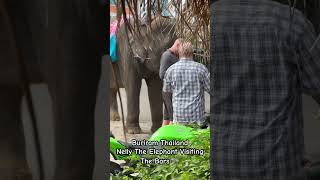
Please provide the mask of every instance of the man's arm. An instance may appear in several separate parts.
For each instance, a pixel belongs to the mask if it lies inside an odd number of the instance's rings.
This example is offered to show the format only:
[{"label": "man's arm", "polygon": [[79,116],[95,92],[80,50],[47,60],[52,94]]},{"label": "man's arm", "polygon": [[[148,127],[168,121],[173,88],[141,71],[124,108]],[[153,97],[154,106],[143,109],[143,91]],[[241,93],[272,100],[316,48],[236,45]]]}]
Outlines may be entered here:
[{"label": "man's arm", "polygon": [[166,52],[162,54],[160,62],[160,66],[159,73],[160,79],[163,79],[165,75],[167,68],[168,70],[169,65],[168,58],[169,58]]},{"label": "man's arm", "polygon": [[171,92],[172,94],[171,76],[171,71],[169,68],[165,73],[163,81],[163,92]]},{"label": "man's arm", "polygon": [[300,40],[298,42],[298,50],[301,58],[299,64],[300,76],[302,85],[304,92],[310,95],[320,104],[320,41],[316,36],[313,29],[312,25],[307,22],[306,23],[304,29],[304,31],[301,36]]}]

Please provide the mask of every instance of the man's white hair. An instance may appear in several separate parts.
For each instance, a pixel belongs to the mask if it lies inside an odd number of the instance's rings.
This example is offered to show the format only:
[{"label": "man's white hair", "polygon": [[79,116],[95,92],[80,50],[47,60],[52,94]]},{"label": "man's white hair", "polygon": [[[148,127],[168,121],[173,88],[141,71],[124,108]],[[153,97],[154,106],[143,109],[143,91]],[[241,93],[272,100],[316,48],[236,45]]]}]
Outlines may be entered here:
[{"label": "man's white hair", "polygon": [[187,41],[186,41],[182,43],[179,48],[179,57],[192,58],[193,58],[193,47],[191,42]]}]

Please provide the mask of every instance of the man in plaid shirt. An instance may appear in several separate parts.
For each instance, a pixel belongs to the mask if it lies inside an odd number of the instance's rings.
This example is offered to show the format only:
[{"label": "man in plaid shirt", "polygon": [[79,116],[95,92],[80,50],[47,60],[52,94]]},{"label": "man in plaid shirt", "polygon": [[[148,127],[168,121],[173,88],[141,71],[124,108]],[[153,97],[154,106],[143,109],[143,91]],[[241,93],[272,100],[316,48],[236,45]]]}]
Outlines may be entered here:
[{"label": "man in plaid shirt", "polygon": [[173,124],[187,124],[196,123],[200,126],[204,124],[205,120],[204,114],[205,108],[204,91],[210,92],[210,74],[205,66],[197,62],[193,61],[193,50],[191,42],[184,42],[179,48],[179,61],[169,67],[165,74],[163,85],[163,92],[172,92],[173,119]]},{"label": "man in plaid shirt", "polygon": [[304,153],[304,144],[302,106],[302,92],[306,93],[314,97],[320,102],[319,98],[320,92],[320,41],[316,41],[316,37],[311,23],[301,13],[286,5],[266,0],[221,0],[211,4],[211,32],[212,62],[211,71],[214,75],[212,82],[214,93],[211,100],[211,118],[213,122],[212,141],[212,177],[216,180],[288,180],[302,172]]}]

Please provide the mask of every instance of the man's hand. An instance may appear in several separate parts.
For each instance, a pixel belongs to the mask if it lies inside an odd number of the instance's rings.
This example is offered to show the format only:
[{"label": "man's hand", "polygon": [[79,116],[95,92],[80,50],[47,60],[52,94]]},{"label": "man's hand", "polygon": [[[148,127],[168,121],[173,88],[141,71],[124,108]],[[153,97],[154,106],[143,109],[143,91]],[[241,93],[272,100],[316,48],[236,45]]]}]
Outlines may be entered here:
[{"label": "man's hand", "polygon": [[162,126],[168,125],[172,123],[171,122],[170,120],[163,120]]}]

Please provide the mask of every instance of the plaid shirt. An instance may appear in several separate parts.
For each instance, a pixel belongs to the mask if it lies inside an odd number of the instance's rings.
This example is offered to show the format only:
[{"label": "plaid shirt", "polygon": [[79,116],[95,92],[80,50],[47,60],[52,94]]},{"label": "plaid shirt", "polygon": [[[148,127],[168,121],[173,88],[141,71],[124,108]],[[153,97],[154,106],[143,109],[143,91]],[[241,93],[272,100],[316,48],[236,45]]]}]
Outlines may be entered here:
[{"label": "plaid shirt", "polygon": [[211,25],[211,35],[212,59],[211,71],[214,77],[211,81],[214,92],[211,101],[211,118],[213,122],[212,141],[213,156],[211,156],[212,166],[212,177],[216,180],[287,180],[301,172],[304,153],[303,119],[302,112],[302,92],[315,96],[320,95],[320,42],[316,44],[316,37],[311,23],[306,20],[302,13],[295,10],[291,19],[289,7],[272,1],[260,0],[221,0],[214,3],[211,7],[212,20]]},{"label": "plaid shirt", "polygon": [[204,98],[204,91],[209,92],[210,86],[210,74],[205,66],[190,59],[184,59],[182,58],[176,63],[169,67],[165,74],[163,85],[163,92],[172,92],[173,119],[173,122],[186,123],[191,123],[195,122],[199,124],[199,125],[203,124],[204,120],[205,103]]}]

